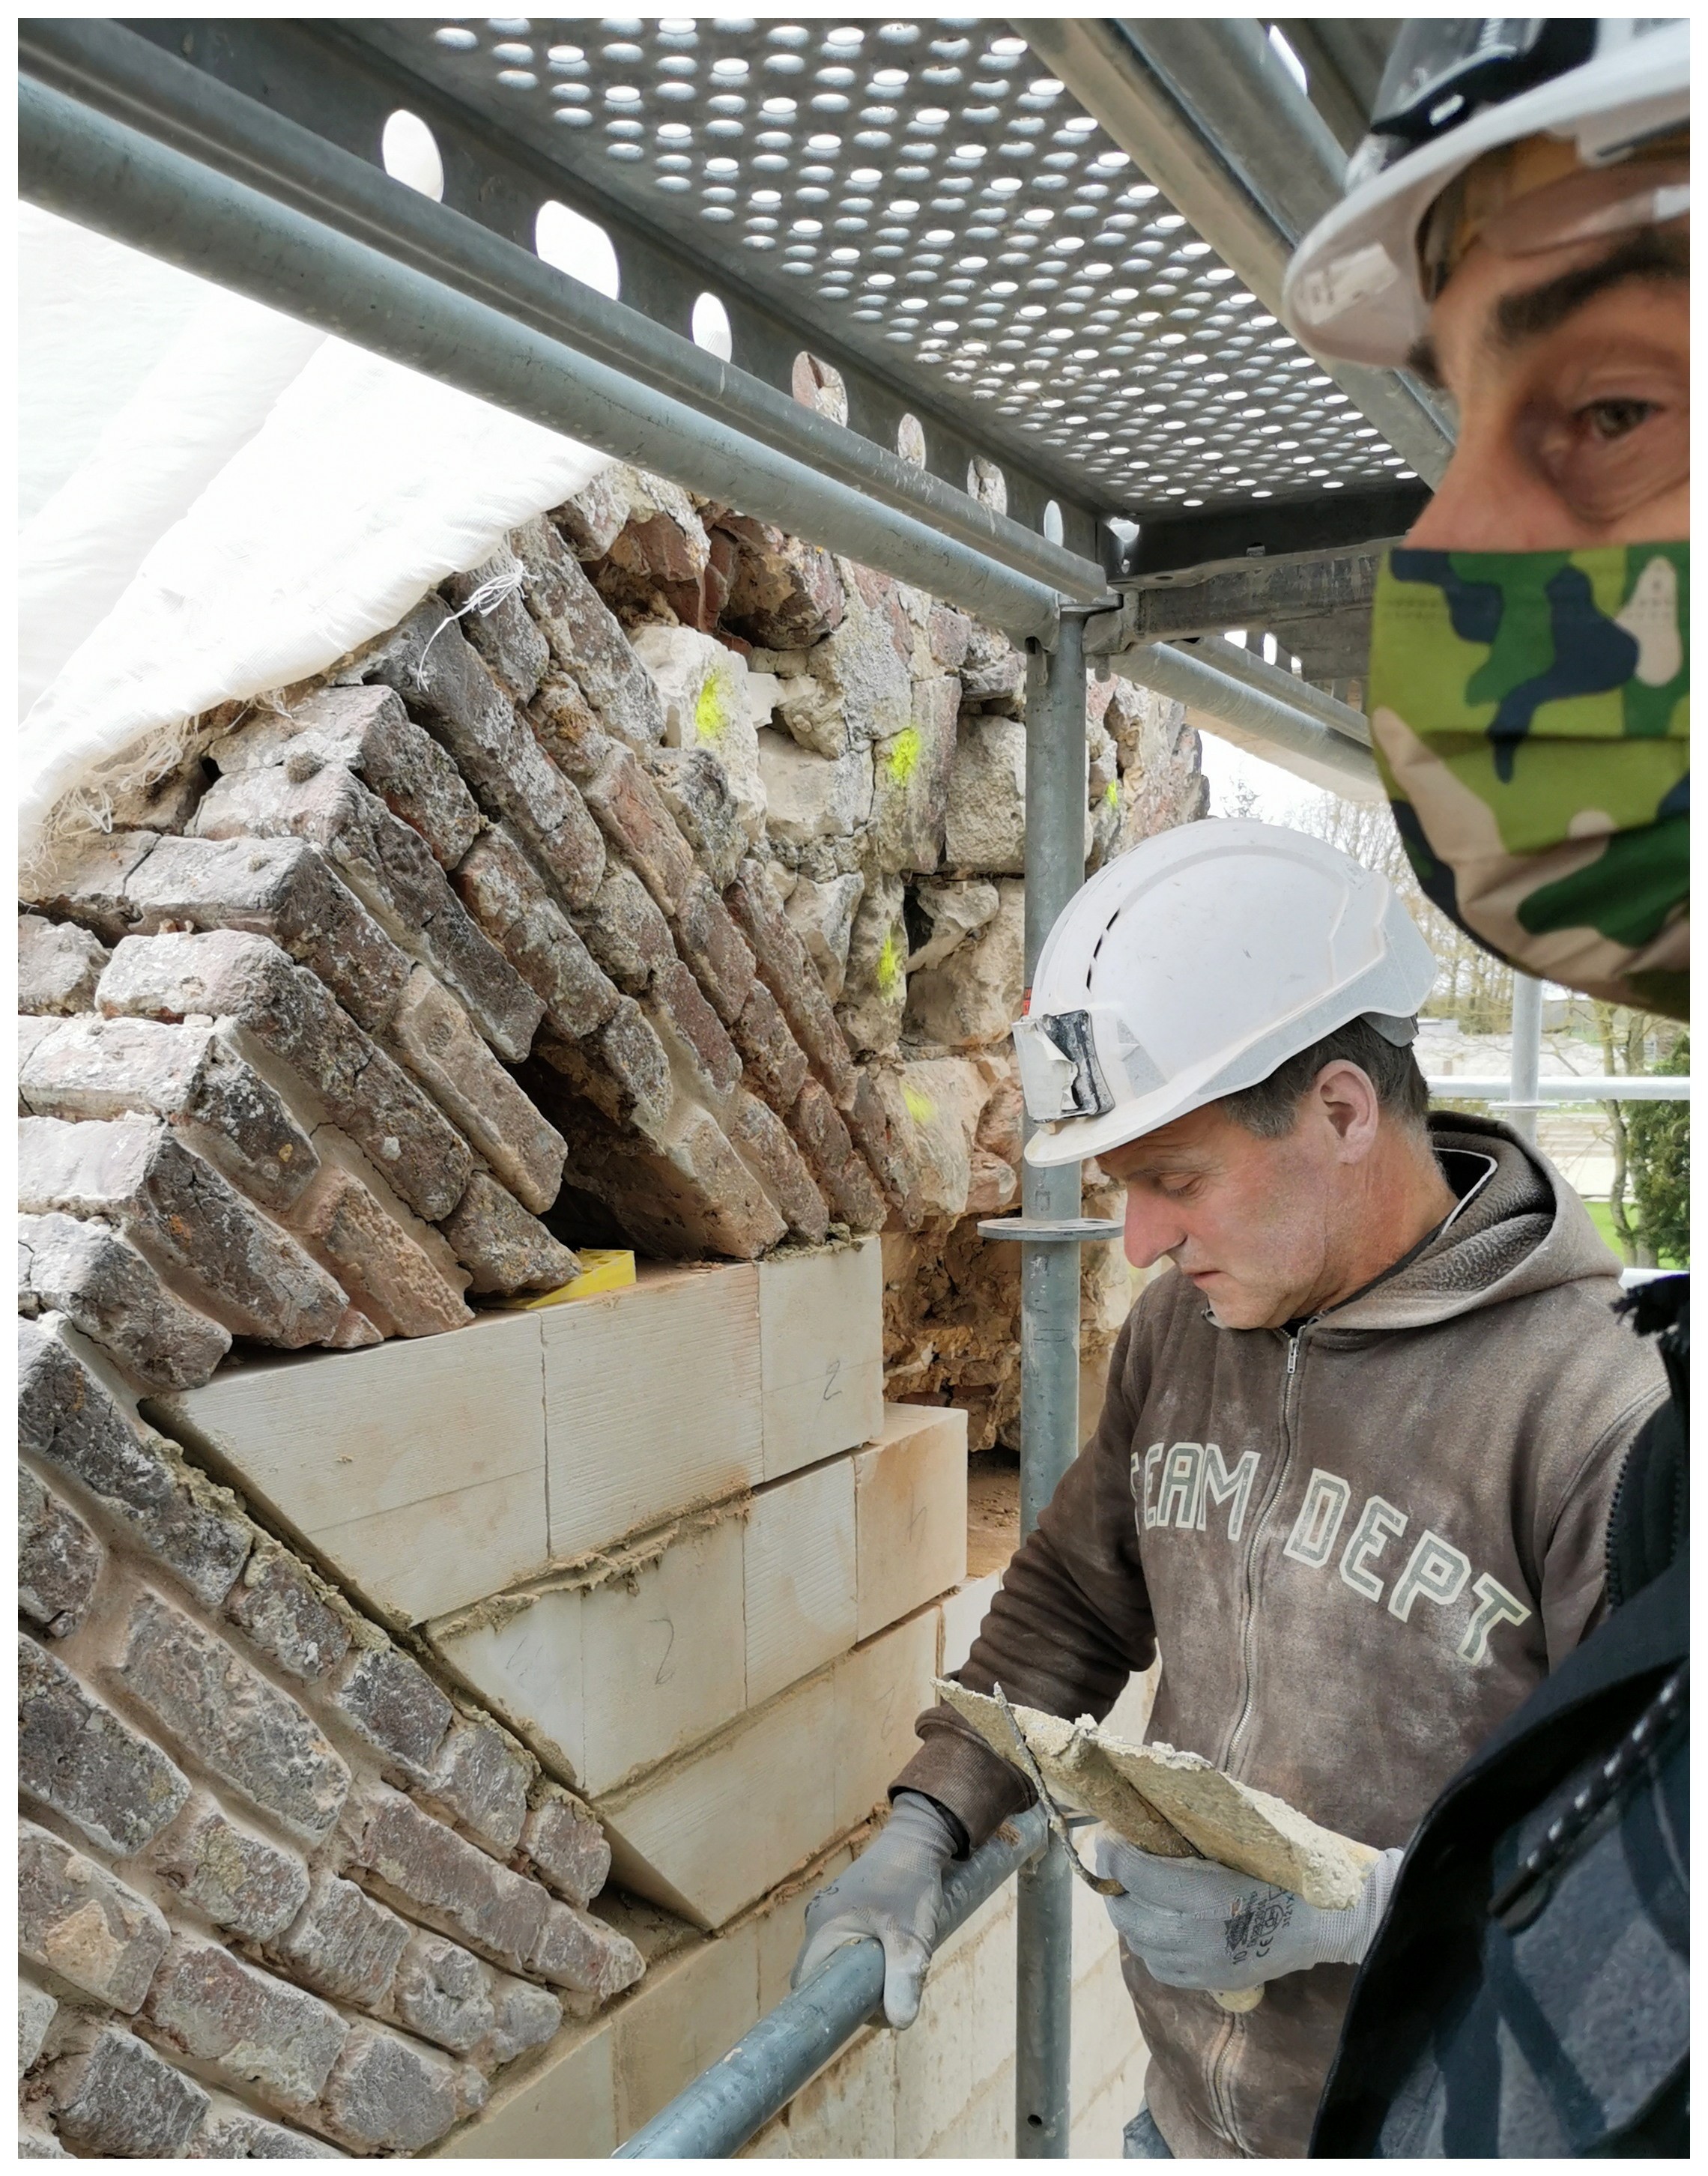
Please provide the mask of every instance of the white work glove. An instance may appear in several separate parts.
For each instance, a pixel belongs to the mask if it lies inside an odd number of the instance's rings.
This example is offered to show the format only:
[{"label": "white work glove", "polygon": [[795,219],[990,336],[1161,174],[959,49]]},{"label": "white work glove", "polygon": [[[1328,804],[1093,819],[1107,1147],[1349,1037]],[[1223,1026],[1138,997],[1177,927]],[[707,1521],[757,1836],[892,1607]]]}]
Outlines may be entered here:
[{"label": "white work glove", "polygon": [[1292,1893],[1205,1860],[1156,1857],[1106,1833],[1096,1843],[1096,1870],[1119,1881],[1127,1894],[1106,1899],[1109,1915],[1120,1937],[1156,1980],[1167,1986],[1222,1993],[1241,1991],[1321,1963],[1357,1964],[1370,1946],[1394,1887],[1402,1853],[1398,1848],[1383,1852],[1373,1864],[1357,1902],[1342,1910],[1321,1910]]},{"label": "white work glove", "polygon": [[960,1838],[949,1818],[927,1797],[905,1790],[897,1793],[886,1825],[846,1872],[811,1901],[806,1914],[807,1936],[791,1977],[797,1989],[821,1968],[835,1949],[871,1936],[881,1942],[884,1957],[884,2009],[891,2027],[904,2030],[914,2021],[939,1928],[944,1870],[955,1857]]}]

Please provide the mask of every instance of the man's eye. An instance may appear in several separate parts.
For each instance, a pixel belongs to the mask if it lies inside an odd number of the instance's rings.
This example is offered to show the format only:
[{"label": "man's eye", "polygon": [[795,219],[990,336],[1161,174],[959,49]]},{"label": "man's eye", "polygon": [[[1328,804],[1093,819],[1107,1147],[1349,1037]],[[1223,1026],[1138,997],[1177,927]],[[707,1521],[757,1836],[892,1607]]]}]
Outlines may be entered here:
[{"label": "man's eye", "polygon": [[1606,443],[1627,436],[1656,411],[1655,404],[1635,399],[1611,399],[1592,402],[1578,412],[1592,438]]}]

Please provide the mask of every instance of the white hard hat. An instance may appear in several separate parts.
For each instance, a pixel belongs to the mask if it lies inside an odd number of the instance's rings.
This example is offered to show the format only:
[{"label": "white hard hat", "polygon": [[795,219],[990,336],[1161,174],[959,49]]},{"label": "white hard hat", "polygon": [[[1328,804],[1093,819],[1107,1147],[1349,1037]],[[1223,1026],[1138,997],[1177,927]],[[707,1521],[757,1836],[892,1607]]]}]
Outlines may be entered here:
[{"label": "white hard hat", "polygon": [[[1419,267],[1419,232],[1426,215],[1456,177],[1492,150],[1537,136],[1575,144],[1578,161],[1589,169],[1615,165],[1647,141],[1689,125],[1689,25],[1687,19],[1425,19],[1405,22],[1384,72],[1369,133],[1348,164],[1344,200],[1306,236],[1291,263],[1283,290],[1282,318],[1303,344],[1321,356],[1390,367],[1401,364],[1427,329],[1428,307]],[[1675,186],[1645,212],[1635,194],[1626,225],[1681,216],[1689,196]]]},{"label": "white hard hat", "polygon": [[1014,1040],[1027,1112],[1039,1126],[1025,1151],[1033,1165],[1063,1165],[1099,1155],[1266,1078],[1282,1063],[1356,1017],[1369,1015],[1394,1042],[1408,1042],[1436,972],[1436,959],[1386,879],[1321,841],[1284,828],[1237,819],[1208,819],[1174,828],[1139,845],[1103,868],[1074,896],[1047,938]]}]

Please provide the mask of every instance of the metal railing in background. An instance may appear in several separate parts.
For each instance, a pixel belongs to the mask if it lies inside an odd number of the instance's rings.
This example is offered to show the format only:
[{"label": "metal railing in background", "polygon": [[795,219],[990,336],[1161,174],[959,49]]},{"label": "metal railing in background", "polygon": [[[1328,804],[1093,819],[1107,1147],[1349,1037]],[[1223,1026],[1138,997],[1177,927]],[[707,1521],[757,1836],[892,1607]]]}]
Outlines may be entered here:
[{"label": "metal railing in background", "polygon": [[[811,1982],[786,1997],[730,2050],[619,2148],[612,2158],[729,2158],[790,2101],[860,2031],[880,2005],[884,1977],[883,1951],[870,1938],[836,1951]],[[1009,1822],[966,1861],[951,1868],[945,1880],[944,1937],[959,1927],[1046,1844],[1048,1836],[1042,1811],[1035,1807]]]}]

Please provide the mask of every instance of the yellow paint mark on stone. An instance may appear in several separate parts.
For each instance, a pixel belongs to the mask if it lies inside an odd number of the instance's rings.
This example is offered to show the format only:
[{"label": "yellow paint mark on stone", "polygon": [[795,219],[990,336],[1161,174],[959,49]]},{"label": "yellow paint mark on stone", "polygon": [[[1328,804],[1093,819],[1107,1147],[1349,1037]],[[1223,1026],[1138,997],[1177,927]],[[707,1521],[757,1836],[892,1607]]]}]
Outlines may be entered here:
[{"label": "yellow paint mark on stone", "polygon": [[933,1099],[914,1087],[904,1085],[902,1092],[905,1106],[911,1118],[918,1124],[927,1123],[936,1114],[936,1107]]},{"label": "yellow paint mark on stone", "polygon": [[888,998],[900,985],[904,977],[904,959],[895,931],[892,930],[885,938],[876,964],[875,978],[879,994]]},{"label": "yellow paint mark on stone", "polygon": [[702,684],[695,705],[694,718],[695,736],[699,741],[715,743],[722,737],[730,721],[720,677],[710,672]]},{"label": "yellow paint mark on stone", "polygon": [[890,777],[895,784],[905,786],[917,769],[922,752],[922,737],[916,727],[909,726],[898,735],[890,745],[887,763]]},{"label": "yellow paint mark on stone", "polygon": [[1118,805],[1119,793],[1118,781],[1112,780],[1107,784],[1103,797],[1107,806],[1113,808]]}]

